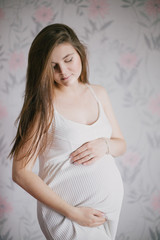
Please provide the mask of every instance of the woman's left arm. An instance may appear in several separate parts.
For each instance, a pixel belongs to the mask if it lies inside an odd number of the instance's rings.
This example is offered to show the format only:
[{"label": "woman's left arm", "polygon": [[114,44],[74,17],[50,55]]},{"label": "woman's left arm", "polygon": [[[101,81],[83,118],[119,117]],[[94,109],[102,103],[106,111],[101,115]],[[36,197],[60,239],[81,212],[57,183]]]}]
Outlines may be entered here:
[{"label": "woman's left arm", "polygon": [[113,110],[109,97],[105,89],[105,88],[96,85],[96,86],[93,87],[96,93],[101,102],[104,109],[106,115],[112,127],[112,135],[110,139],[106,138],[105,138],[108,149],[110,154],[115,157],[122,155],[126,150],[126,143],[121,131],[118,123]]},{"label": "woman's left arm", "polygon": [[105,113],[107,117],[108,118],[112,128],[112,134],[111,138],[102,137],[88,142],[84,144],[73,152],[70,156],[73,163],[80,164],[88,165],[94,162],[106,154],[110,154],[115,157],[122,155],[126,150],[126,143],[121,131],[118,123],[114,114],[112,106],[110,100],[106,91],[105,88],[98,85],[92,85],[92,87],[97,96],[101,102],[102,105]]}]

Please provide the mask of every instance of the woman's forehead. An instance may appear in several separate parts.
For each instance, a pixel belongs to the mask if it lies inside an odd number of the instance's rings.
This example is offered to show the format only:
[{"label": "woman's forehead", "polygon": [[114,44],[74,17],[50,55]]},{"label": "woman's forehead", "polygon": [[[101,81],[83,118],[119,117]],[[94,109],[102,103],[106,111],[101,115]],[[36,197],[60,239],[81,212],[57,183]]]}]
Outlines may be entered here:
[{"label": "woman's forehead", "polygon": [[69,43],[62,43],[58,45],[53,49],[53,50],[51,54],[51,59],[53,62],[57,62],[57,61],[61,60],[67,56],[67,55],[74,54],[76,51],[73,46]]}]

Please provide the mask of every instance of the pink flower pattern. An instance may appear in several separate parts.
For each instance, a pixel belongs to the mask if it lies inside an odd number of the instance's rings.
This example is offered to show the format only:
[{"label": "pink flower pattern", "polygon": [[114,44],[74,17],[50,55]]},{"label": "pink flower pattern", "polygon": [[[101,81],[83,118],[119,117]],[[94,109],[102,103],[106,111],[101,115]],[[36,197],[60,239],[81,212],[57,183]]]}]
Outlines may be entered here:
[{"label": "pink flower pattern", "polygon": [[7,115],[7,111],[5,107],[0,104],[0,119],[7,117],[8,113]]},{"label": "pink flower pattern", "polygon": [[37,9],[34,16],[37,22],[42,23],[47,23],[51,21],[53,17],[53,13],[52,9],[48,8],[44,6],[41,6],[41,7]]},{"label": "pink flower pattern", "polygon": [[149,15],[151,15],[155,16],[160,13],[160,0],[148,0],[145,4],[146,10]]},{"label": "pink flower pattern", "polygon": [[124,155],[122,158],[122,162],[124,166],[125,165],[127,167],[135,167],[140,161],[140,155],[139,157],[138,153],[134,152],[130,152],[132,151],[128,152],[125,154]]},{"label": "pink flower pattern", "polygon": [[152,207],[154,210],[159,212],[160,214],[160,193],[156,193],[158,194],[154,194],[152,197],[151,202]]},{"label": "pink flower pattern", "polygon": [[11,70],[15,70],[15,71],[22,68],[23,66],[24,68],[25,62],[25,58],[23,53],[21,52],[13,52],[10,57],[9,61],[9,65]]},{"label": "pink flower pattern", "polygon": [[152,113],[157,115],[160,116],[160,94],[159,94],[156,96],[151,98],[148,105],[149,108]]},{"label": "pink flower pattern", "polygon": [[108,5],[107,0],[89,0],[89,15],[92,17],[96,17],[98,16],[105,17],[105,16],[108,12],[108,7],[109,9]]},{"label": "pink flower pattern", "polygon": [[136,65],[138,61],[137,57],[135,53],[126,53],[120,56],[120,65],[125,68],[128,69],[133,69]]},{"label": "pink flower pattern", "polygon": [[0,219],[3,218],[6,213],[10,213],[12,211],[12,207],[10,203],[7,202],[4,198],[0,197]]},{"label": "pink flower pattern", "polygon": [[0,20],[4,19],[5,14],[2,8],[0,8]]}]

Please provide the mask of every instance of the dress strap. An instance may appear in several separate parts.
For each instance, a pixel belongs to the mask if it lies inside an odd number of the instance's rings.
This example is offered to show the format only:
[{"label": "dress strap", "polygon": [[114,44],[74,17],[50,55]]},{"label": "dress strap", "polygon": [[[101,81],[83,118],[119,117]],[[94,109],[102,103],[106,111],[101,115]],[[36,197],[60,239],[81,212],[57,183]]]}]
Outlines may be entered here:
[{"label": "dress strap", "polygon": [[88,84],[86,84],[87,86],[90,90],[93,95],[99,104],[99,102],[100,102],[95,93],[92,87]]}]

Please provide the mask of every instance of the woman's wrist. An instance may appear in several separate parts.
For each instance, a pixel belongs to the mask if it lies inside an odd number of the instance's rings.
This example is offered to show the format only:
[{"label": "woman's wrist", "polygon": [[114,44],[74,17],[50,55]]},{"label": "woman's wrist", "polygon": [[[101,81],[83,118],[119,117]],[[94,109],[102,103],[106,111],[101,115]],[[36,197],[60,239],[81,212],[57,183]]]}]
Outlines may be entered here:
[{"label": "woman's wrist", "polygon": [[75,221],[75,218],[77,214],[77,207],[71,206],[71,207],[66,216],[68,218],[73,221]]}]

